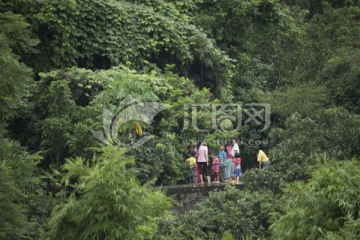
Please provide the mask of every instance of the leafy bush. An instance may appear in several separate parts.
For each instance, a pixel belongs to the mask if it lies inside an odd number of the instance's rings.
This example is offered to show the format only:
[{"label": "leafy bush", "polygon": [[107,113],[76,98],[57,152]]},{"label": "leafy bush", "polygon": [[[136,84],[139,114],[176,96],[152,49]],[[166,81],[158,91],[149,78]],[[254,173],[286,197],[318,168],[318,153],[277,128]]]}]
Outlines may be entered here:
[{"label": "leafy bush", "polygon": [[[26,211],[26,207],[24,204],[24,198],[22,194],[24,189],[19,186],[17,177],[17,170],[23,171],[24,169],[22,164],[17,167],[12,165],[11,161],[18,162],[19,158],[14,159],[15,154],[11,154],[12,148],[7,147],[7,149],[4,149],[4,141],[2,138],[0,144],[1,149],[0,160],[0,210],[1,214],[0,227],[0,238],[5,239],[20,239],[31,229],[31,225],[28,222],[25,215]],[[9,145],[9,142],[6,144]]]},{"label": "leafy bush", "polygon": [[277,207],[274,195],[272,192],[264,190],[263,192],[252,192],[248,190],[239,190],[233,187],[226,187],[224,191],[216,192],[212,192],[206,201],[200,204],[198,211],[191,211],[183,215],[176,219],[165,219],[160,221],[157,233],[155,234],[154,239],[221,239],[223,233],[228,232],[234,236],[234,239],[241,239],[246,236],[252,236],[256,238],[269,236],[269,227],[272,222],[268,214],[274,212]]},{"label": "leafy bush", "polygon": [[275,195],[277,195],[281,193],[282,176],[283,175],[278,172],[273,171],[272,168],[271,168],[264,170],[259,170],[258,168],[254,168],[245,172],[241,178],[241,180],[245,185],[246,189],[250,190],[251,191],[264,191],[268,190],[272,191]]},{"label": "leafy bush", "polygon": [[219,98],[230,100],[232,95],[229,82],[232,75],[232,60],[222,51],[215,44],[202,30],[193,24],[192,14],[188,15],[184,7],[177,8],[176,4],[165,1],[139,1],[119,0],[115,1],[101,0],[90,0],[86,2],[78,0],[50,1],[34,1],[16,2],[5,0],[0,6],[11,11],[19,11],[26,16],[28,21],[32,23],[31,28],[39,37],[42,43],[38,48],[40,50],[38,54],[32,54],[26,61],[36,72],[49,71],[55,68],[62,68],[75,66],[96,69],[107,69],[122,64],[137,70],[147,70],[155,68],[164,69],[168,63],[176,65],[176,72],[194,79],[198,86],[211,88]]},{"label": "leafy bush", "polygon": [[283,178],[287,182],[300,179],[306,179],[307,177],[305,166],[315,164],[315,156],[324,154],[337,160],[341,160],[353,157],[360,153],[360,148],[358,142],[360,142],[360,122],[357,116],[350,113],[346,110],[341,108],[331,108],[320,111],[312,117],[302,117],[298,114],[294,114],[286,121],[284,129],[279,128],[273,129],[270,135],[274,146],[270,153],[273,160],[274,170],[284,174]]},{"label": "leafy bush", "polygon": [[26,235],[31,239],[40,239],[43,233],[48,230],[48,222],[51,216],[51,213],[54,207],[64,202],[66,198],[64,191],[60,191],[54,195],[50,192],[45,191],[44,189],[39,187],[32,193],[27,201],[28,210],[26,214],[29,222],[32,224],[32,228],[28,231]]},{"label": "leafy bush", "polygon": [[56,207],[50,220],[49,225],[49,230],[45,236],[51,239],[133,239],[137,232],[142,226],[146,226],[148,221],[161,216],[170,205],[170,200],[161,192],[157,190],[152,190],[145,186],[140,186],[136,180],[134,170],[126,167],[134,161],[130,158],[124,158],[122,151],[114,147],[105,147],[101,155],[92,161],[85,161],[81,158],[70,160],[63,166],[62,183],[65,187],[73,190],[66,202]]},{"label": "leafy bush", "polygon": [[270,103],[272,107],[272,117],[276,119],[280,124],[294,113],[299,113],[303,117],[310,117],[314,115],[319,111],[323,110],[323,109],[327,104],[328,100],[327,89],[323,87],[319,87],[313,84],[304,84],[300,85],[267,93],[260,97],[260,100],[263,102]]},{"label": "leafy bush", "polygon": [[272,226],[273,239],[340,239],[359,239],[360,235],[360,222],[359,218],[360,206],[360,169],[358,160],[338,162],[333,159],[322,159],[323,163],[314,167],[308,182],[295,182],[291,184],[284,189],[285,194],[279,202],[283,202],[282,209],[286,213],[279,216],[279,218]]},{"label": "leafy bush", "polygon": [[[190,126],[187,130],[181,131],[184,126],[184,104],[211,103],[211,95],[209,89],[198,89],[190,79],[176,75],[170,71],[173,66],[168,66],[169,70],[162,74],[154,70],[147,73],[131,70],[124,66],[119,66],[107,70],[93,71],[85,69],[75,68],[54,71],[47,73],[41,73],[32,101],[35,114],[31,113],[26,132],[23,136],[30,135],[22,140],[33,149],[39,149],[48,150],[43,153],[45,157],[43,168],[56,164],[57,168],[64,163],[67,157],[76,156],[91,158],[93,152],[90,148],[101,143],[92,135],[91,130],[104,130],[103,112],[105,107],[117,116],[120,112],[119,107],[126,97],[130,96],[140,102],[161,102],[170,106],[155,118],[151,125],[140,122],[142,128],[156,136],[152,141],[129,153],[136,156],[136,165],[140,168],[139,177],[145,182],[154,178],[158,178],[157,184],[167,184],[179,182],[184,182],[185,176],[184,159],[182,154],[186,148],[186,141],[193,139],[199,139],[206,135],[198,132]],[[118,130],[118,135],[121,140],[137,140],[134,128],[134,121],[126,121]],[[198,122],[200,128],[211,129],[211,111],[207,109],[197,111],[200,116]],[[225,137],[222,132],[218,137]]]},{"label": "leafy bush", "polygon": [[0,123],[19,116],[20,110],[26,107],[25,98],[31,88],[34,80],[31,78],[32,70],[19,60],[19,54],[23,52],[29,52],[33,51],[33,47],[37,45],[38,40],[32,38],[28,23],[26,23],[23,16],[9,12],[4,13],[0,11],[0,24],[1,28],[0,39],[0,96],[1,100],[0,105]]},{"label": "leafy bush", "polygon": [[137,175],[139,180],[143,183],[150,180],[155,179],[157,185],[163,184],[166,185],[174,185],[188,180],[187,176],[188,173],[183,156],[178,149],[174,148],[177,142],[164,137],[165,138],[155,138],[149,141],[142,146],[128,153],[136,157],[136,166],[138,171]]},{"label": "leafy bush", "polygon": [[28,205],[36,196],[35,190],[39,189],[40,181],[36,165],[41,158],[39,156],[30,154],[20,147],[18,143],[5,138],[1,134],[1,127],[0,130],[0,211],[1,215],[0,222],[0,238],[12,240],[13,239],[21,239],[27,236],[31,236],[33,231],[39,231],[32,221],[26,217],[32,214],[29,211]]}]

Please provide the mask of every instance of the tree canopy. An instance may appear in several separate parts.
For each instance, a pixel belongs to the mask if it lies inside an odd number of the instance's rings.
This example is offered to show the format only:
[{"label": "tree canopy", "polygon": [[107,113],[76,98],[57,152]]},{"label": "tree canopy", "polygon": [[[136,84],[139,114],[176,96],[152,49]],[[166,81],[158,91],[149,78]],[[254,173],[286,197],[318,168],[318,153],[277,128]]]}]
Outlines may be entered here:
[{"label": "tree canopy", "polygon": [[[341,1],[217,0],[61,0],[1,0],[0,5],[0,239],[356,239],[360,238],[359,223],[360,90],[359,67],[359,2],[354,0]],[[160,189],[153,186],[188,184],[188,169],[184,160],[189,157],[187,146],[203,139],[207,143],[210,154],[217,153],[220,146],[232,138],[237,138],[241,149],[244,190],[240,191],[228,185],[224,191],[214,192],[197,209],[178,216],[171,211],[172,200]],[[258,170],[254,145],[260,146],[271,158],[272,168],[268,171]],[[258,106],[266,106],[270,113],[267,127],[260,131],[266,108],[259,111]],[[229,109],[235,106],[242,112],[240,121]],[[124,148],[138,142],[142,145],[136,148]],[[147,113],[146,117],[134,114],[137,110]]]}]

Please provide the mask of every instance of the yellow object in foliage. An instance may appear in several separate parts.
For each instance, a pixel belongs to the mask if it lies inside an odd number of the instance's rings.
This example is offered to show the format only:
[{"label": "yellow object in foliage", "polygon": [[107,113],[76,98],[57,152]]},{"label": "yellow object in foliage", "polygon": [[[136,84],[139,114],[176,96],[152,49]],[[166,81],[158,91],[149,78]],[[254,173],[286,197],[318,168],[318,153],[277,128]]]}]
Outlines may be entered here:
[{"label": "yellow object in foliage", "polygon": [[142,129],[139,123],[135,122],[134,125],[135,131],[138,136],[142,136],[143,132],[142,133]]},{"label": "yellow object in foliage", "polygon": [[118,117],[117,123],[120,124],[124,122],[124,119],[120,117],[119,119]]}]

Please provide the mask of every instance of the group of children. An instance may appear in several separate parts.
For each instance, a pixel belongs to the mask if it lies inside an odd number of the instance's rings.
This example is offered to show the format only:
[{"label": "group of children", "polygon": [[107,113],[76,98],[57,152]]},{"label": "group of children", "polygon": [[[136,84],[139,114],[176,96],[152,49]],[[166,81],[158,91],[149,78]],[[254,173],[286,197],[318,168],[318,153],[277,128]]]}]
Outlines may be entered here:
[{"label": "group of children", "polygon": [[[241,166],[241,162],[242,160],[239,153],[235,153],[234,157],[230,159],[227,159],[224,154],[225,153],[223,144],[222,146],[221,144],[219,154],[213,154],[212,158],[213,158],[211,170],[212,168],[215,180],[214,183],[220,183],[220,174],[221,176],[222,181],[226,182],[230,181],[231,184],[233,179],[236,180],[236,184],[239,184],[239,177],[242,176]],[[232,161],[227,161],[227,160],[231,160]]]},{"label": "group of children", "polygon": [[[229,182],[231,185],[235,179],[236,180],[235,184],[239,184],[239,177],[242,176],[240,151],[236,139],[232,139],[231,143],[224,145],[220,145],[220,149],[218,153],[212,154],[212,163],[211,168],[213,172],[214,178],[214,183],[216,184],[220,183],[220,179],[224,182]],[[188,150],[189,150],[192,156],[186,160],[190,168],[190,174],[191,182],[195,184],[198,183],[203,184],[203,178],[205,175],[207,176],[208,184],[210,184],[210,177],[207,171],[207,165],[209,164],[208,157],[208,149],[201,140],[196,148],[191,145],[188,146]]]}]

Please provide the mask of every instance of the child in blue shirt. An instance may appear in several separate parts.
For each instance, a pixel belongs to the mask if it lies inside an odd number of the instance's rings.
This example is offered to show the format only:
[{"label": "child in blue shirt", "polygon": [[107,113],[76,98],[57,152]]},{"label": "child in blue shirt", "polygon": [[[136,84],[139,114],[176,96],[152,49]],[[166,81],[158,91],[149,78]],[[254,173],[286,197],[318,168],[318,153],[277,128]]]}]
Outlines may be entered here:
[{"label": "child in blue shirt", "polygon": [[242,160],[239,153],[235,153],[235,159],[234,157],[233,162],[235,165],[234,175],[236,178],[236,184],[237,184],[241,183],[239,181],[239,177],[242,176],[241,166],[241,162]]},{"label": "child in blue shirt", "polygon": [[220,175],[223,182],[224,180],[224,176],[227,176],[224,174],[225,168],[226,155],[225,148],[225,147],[222,143],[220,146],[220,151],[218,152],[218,156],[220,163],[220,173],[221,173]]}]

